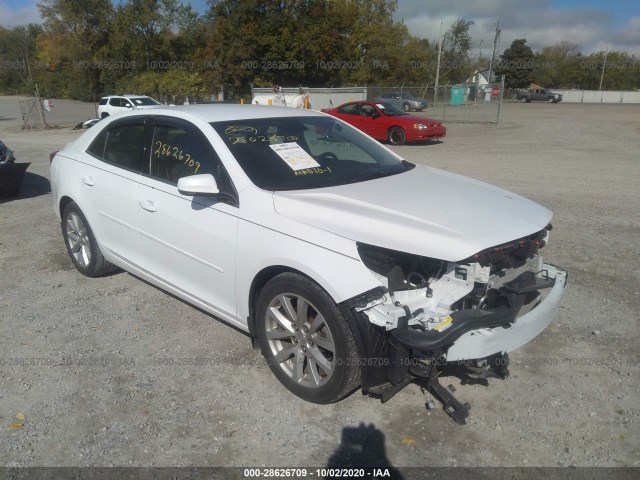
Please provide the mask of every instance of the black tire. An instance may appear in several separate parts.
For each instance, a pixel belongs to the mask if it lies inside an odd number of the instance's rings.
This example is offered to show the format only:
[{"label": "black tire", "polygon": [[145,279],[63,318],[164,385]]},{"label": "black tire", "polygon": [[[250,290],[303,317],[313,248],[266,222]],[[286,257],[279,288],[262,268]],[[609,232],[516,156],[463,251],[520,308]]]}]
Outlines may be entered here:
[{"label": "black tire", "polygon": [[388,133],[388,140],[390,144],[395,145],[403,145],[406,140],[406,135],[404,131],[401,127],[395,127],[391,128]]},{"label": "black tire", "polygon": [[411,111],[411,107],[410,107],[409,103],[404,103],[402,107],[405,112],[409,112]]},{"label": "black tire", "polygon": [[101,115],[101,119],[103,119],[109,116],[109,113],[105,112],[104,111]]},{"label": "black tire", "polygon": [[309,402],[323,404],[335,402],[352,392],[360,385],[359,359],[353,334],[333,299],[318,285],[306,277],[290,272],[277,275],[261,289],[256,301],[256,333],[264,356],[273,373],[284,386],[295,395]]},{"label": "black tire", "polygon": [[69,256],[77,270],[84,275],[90,277],[94,277],[114,271],[117,267],[106,260],[103,256],[93,233],[84,215],[75,202],[71,202],[65,206],[62,216],[62,232]]},{"label": "black tire", "polygon": [[548,103],[554,103],[554,99],[552,98],[548,98]]},{"label": "black tire", "polygon": [[528,101],[527,97],[522,97],[520,101],[523,103],[527,103]]}]

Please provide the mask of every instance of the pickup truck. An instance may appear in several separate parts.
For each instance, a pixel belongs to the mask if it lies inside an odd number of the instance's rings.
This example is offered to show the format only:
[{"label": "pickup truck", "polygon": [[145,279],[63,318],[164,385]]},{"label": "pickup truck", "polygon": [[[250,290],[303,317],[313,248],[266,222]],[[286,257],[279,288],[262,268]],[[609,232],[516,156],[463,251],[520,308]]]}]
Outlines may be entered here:
[{"label": "pickup truck", "polygon": [[528,103],[532,101],[546,101],[549,103],[557,103],[562,101],[562,94],[558,94],[550,91],[546,89],[535,89],[528,92],[518,93],[517,99],[523,103]]}]

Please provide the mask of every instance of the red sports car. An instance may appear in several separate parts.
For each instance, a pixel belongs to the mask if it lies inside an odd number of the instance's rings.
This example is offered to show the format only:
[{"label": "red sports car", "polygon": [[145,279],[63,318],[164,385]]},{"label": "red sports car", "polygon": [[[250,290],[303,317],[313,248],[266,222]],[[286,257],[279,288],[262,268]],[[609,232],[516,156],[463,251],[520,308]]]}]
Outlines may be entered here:
[{"label": "red sports car", "polygon": [[348,102],[333,109],[327,109],[321,110],[352,125],[376,139],[389,142],[394,145],[402,145],[407,142],[442,139],[446,136],[446,128],[440,121],[430,118],[417,116],[408,114],[391,104],[365,101]]}]

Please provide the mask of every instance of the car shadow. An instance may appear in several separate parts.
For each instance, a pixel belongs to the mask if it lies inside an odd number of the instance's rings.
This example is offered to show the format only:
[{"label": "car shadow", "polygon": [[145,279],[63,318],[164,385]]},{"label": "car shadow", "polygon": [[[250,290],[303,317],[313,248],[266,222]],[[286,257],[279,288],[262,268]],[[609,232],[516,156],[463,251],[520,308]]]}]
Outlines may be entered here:
[{"label": "car shadow", "polygon": [[407,144],[410,145],[422,146],[433,145],[439,145],[444,143],[444,141],[442,140],[425,140],[423,141],[418,141],[411,143]]},{"label": "car shadow", "polygon": [[342,469],[368,469],[370,474],[372,469],[379,469],[383,471],[380,476],[400,480],[404,478],[398,469],[392,466],[386,455],[385,440],[384,433],[371,424],[367,425],[360,423],[359,427],[343,427],[340,444],[330,457],[326,467],[328,471],[324,479],[339,478]]},{"label": "car shadow", "polygon": [[40,175],[26,171],[24,175],[21,186],[18,191],[18,195],[10,196],[10,194],[4,194],[8,196],[0,195],[0,204],[7,203],[13,201],[37,197],[51,193],[51,187],[49,179]]}]

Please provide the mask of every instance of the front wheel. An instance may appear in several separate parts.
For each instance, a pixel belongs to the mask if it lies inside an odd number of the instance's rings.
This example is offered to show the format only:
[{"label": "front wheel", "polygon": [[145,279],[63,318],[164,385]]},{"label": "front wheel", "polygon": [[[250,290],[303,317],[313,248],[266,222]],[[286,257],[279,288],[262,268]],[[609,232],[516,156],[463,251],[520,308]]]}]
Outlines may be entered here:
[{"label": "front wheel", "polygon": [[84,215],[75,202],[70,202],[64,209],[62,216],[62,231],[66,246],[70,257],[77,270],[84,275],[89,277],[93,277],[108,273],[116,269],[116,267],[105,259],[102,254],[92,231]]},{"label": "front wheel", "polygon": [[310,402],[323,404],[335,402],[353,391],[360,384],[360,371],[354,337],[346,321],[335,303],[323,289],[306,277],[293,273],[283,273],[271,280],[259,293],[256,304],[256,333],[264,356],[274,374],[285,387],[299,397]]},{"label": "front wheel", "polygon": [[410,112],[411,108],[409,104],[408,103],[404,103],[402,109],[406,112]]},{"label": "front wheel", "polygon": [[527,97],[522,97],[520,101],[522,102],[520,103],[527,103],[528,100]]},{"label": "front wheel", "polygon": [[402,145],[405,143],[406,137],[405,133],[403,129],[399,127],[394,127],[389,130],[388,138],[389,142],[393,145]]},{"label": "front wheel", "polygon": [[554,103],[554,98],[548,98],[548,103]]}]

